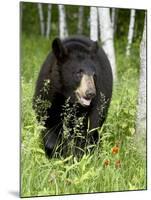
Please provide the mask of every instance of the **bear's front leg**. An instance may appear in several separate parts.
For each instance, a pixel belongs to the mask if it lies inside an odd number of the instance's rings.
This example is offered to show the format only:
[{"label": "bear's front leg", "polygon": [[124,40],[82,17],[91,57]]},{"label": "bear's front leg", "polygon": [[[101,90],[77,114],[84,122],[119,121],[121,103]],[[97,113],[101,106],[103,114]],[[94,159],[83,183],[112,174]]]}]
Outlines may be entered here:
[{"label": "bear's front leg", "polygon": [[99,140],[99,136],[97,128],[98,130],[98,128],[102,126],[100,125],[104,122],[102,122],[98,111],[97,108],[93,108],[89,116],[90,123],[89,125],[89,129],[90,133],[88,135],[88,140],[91,145],[95,144],[93,145],[97,144],[98,140]]},{"label": "bear's front leg", "polygon": [[61,117],[62,107],[58,105],[52,104],[51,108],[47,111],[47,115],[48,117],[45,122],[45,124],[46,130],[44,131],[43,138],[44,146],[46,154],[48,157],[52,157],[55,152],[56,148],[59,143],[62,133],[62,121]]},{"label": "bear's front leg", "polygon": [[59,140],[60,138],[59,133],[61,129],[61,128],[59,125],[56,129],[55,127],[53,128],[48,130],[47,128],[46,131],[45,131],[43,139],[45,151],[47,156],[50,157],[52,157],[55,152],[58,142],[59,144]]}]

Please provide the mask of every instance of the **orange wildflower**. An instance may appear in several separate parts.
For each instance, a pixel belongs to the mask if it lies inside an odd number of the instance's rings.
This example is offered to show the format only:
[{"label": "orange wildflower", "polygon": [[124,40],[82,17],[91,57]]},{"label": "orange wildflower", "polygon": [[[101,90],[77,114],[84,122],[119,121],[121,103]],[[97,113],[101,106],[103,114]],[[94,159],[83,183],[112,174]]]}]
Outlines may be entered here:
[{"label": "orange wildflower", "polygon": [[115,166],[116,168],[120,168],[121,166],[121,161],[120,160],[116,160],[115,162]]},{"label": "orange wildflower", "polygon": [[110,164],[110,160],[106,159],[105,161],[104,159],[103,166],[106,167]]},{"label": "orange wildflower", "polygon": [[111,150],[112,150],[112,154],[116,154],[119,153],[119,147],[118,146],[114,146]]}]

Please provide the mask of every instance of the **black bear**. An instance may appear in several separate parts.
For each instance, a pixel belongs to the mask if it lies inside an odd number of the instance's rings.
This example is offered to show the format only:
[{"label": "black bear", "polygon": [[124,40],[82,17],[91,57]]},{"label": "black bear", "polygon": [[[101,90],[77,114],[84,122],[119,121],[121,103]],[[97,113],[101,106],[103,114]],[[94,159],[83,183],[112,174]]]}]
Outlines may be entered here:
[{"label": "black bear", "polygon": [[[75,154],[80,151],[84,151],[89,146],[93,146],[97,144],[99,137],[97,128],[101,127],[106,117],[112,94],[112,70],[108,59],[105,53],[101,47],[99,47],[98,43],[91,40],[83,36],[75,36],[62,40],[57,38],[52,41],[52,52],[48,54],[47,58],[44,62],[40,71],[36,86],[33,103],[33,107],[36,112],[37,118],[40,122],[42,120],[45,128],[43,136],[45,151],[48,156],[52,156],[58,149],[62,149],[64,155],[67,151],[67,146],[74,137],[75,139]],[[79,131],[80,135],[79,137],[75,136],[75,128],[80,120]],[[66,132],[67,139],[62,142],[65,137],[65,132]],[[66,123],[67,131],[64,131]]]}]

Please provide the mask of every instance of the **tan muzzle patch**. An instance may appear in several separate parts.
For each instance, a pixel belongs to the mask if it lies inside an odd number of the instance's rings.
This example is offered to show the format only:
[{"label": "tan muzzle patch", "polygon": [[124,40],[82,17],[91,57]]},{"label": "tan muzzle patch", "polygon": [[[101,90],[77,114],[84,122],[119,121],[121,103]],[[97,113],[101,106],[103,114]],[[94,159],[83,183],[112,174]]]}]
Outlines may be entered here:
[{"label": "tan muzzle patch", "polygon": [[89,106],[93,97],[95,96],[96,92],[96,90],[94,82],[93,76],[92,76],[85,74],[84,74],[81,79],[79,87],[77,88],[75,92],[78,102],[83,106]]}]

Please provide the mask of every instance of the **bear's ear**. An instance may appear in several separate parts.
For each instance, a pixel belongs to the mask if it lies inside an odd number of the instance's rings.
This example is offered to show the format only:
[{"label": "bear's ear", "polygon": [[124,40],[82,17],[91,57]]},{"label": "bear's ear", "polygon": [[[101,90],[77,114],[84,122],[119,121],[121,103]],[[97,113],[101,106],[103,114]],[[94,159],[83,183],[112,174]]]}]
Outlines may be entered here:
[{"label": "bear's ear", "polygon": [[93,54],[96,54],[99,48],[98,42],[97,41],[93,42],[93,43],[90,48],[90,52]]},{"label": "bear's ear", "polygon": [[52,44],[52,48],[55,55],[58,61],[63,61],[67,55],[67,48],[63,46],[63,45],[60,39],[59,38],[55,38]]}]

